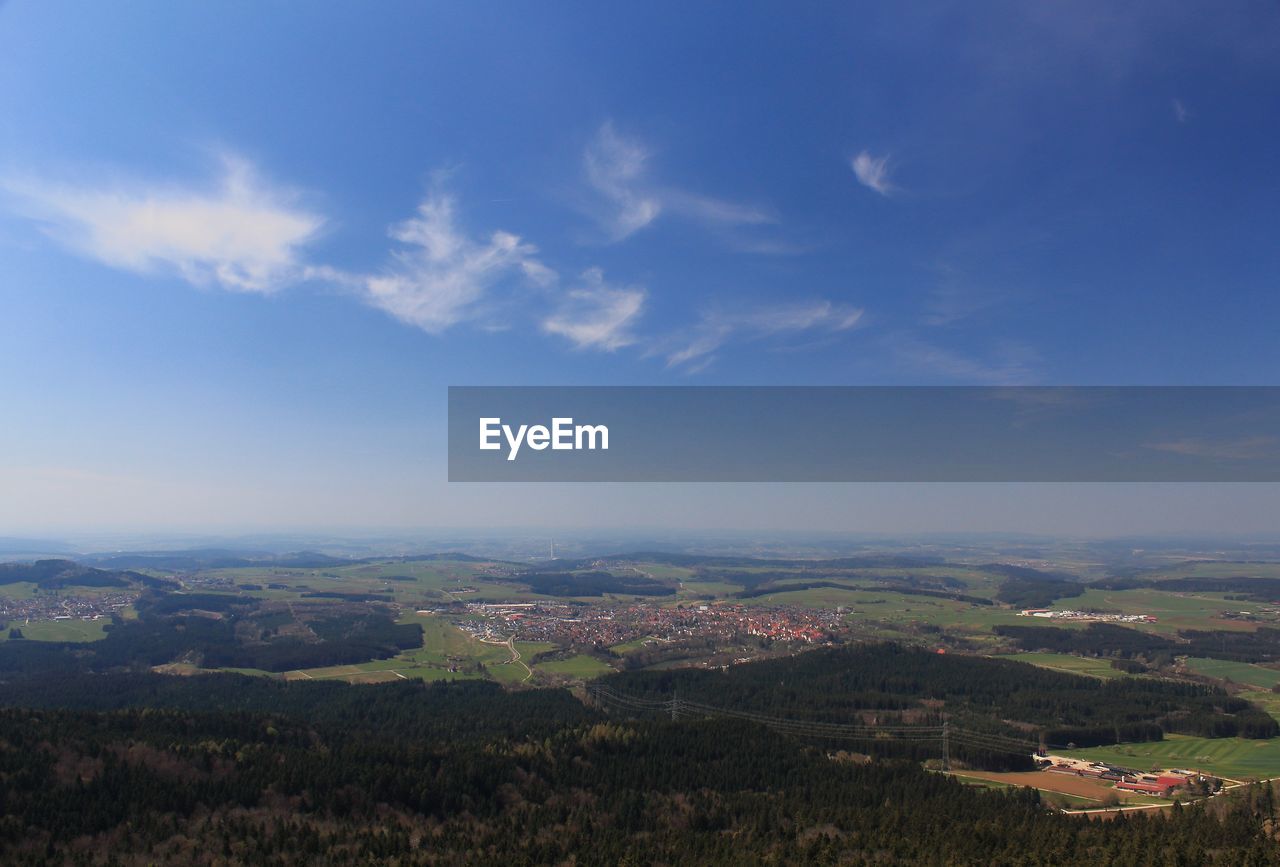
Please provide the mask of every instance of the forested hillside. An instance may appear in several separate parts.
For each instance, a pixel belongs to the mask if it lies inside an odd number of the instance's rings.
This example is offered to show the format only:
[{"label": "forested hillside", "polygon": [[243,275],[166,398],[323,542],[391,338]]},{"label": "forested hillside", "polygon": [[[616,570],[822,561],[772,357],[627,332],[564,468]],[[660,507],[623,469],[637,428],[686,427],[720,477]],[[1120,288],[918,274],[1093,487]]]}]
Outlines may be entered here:
[{"label": "forested hillside", "polygon": [[388,608],[368,599],[353,600],[340,598],[328,605],[267,606],[252,596],[211,593],[154,593],[143,596],[137,604],[139,617],[134,620],[113,619],[104,639],[92,643],[11,641],[0,645],[0,672],[48,673],[146,668],[176,662],[190,663],[210,668],[228,667],[279,671],[388,658],[403,650],[422,646],[422,629],[416,624],[397,624]]},{"label": "forested hillside", "polygon": [[1247,662],[1280,662],[1280,628],[1261,626],[1252,631],[1206,630],[1180,630],[1176,640],[1164,636],[1106,623],[1091,623],[1084,630],[1047,626],[998,625],[994,629],[995,634],[1012,639],[1019,647],[1028,650],[1046,649],[1055,651],[1123,658],[1142,656],[1149,658],[1169,657],[1175,654]]},{"label": "forested hillside", "polygon": [[58,590],[70,587],[120,588],[139,586],[172,588],[172,582],[131,571],[101,569],[82,565],[71,560],[59,559],[47,559],[30,563],[12,562],[0,562],[0,585],[10,585],[22,582],[29,582],[43,590]]},{"label": "forested hillside", "polygon": [[[1222,819],[1198,807],[1104,823],[1049,812],[1031,790],[979,791],[908,762],[853,762],[738,720],[607,721],[560,690],[506,694],[490,684],[351,686],[300,684],[250,688],[248,698],[236,699],[237,688],[255,682],[235,676],[167,680],[184,686],[170,690],[158,679],[97,676],[101,682],[79,704],[143,702],[191,705],[191,710],[0,710],[0,860],[14,864],[581,864],[919,864],[1276,863],[1280,849],[1261,833],[1262,821],[1276,809],[1268,791],[1233,803]],[[225,700],[231,710],[209,710]]]},{"label": "forested hillside", "polygon": [[[826,648],[786,658],[730,667],[724,671],[688,670],[627,672],[605,679],[606,684],[624,693],[650,699],[679,697],[721,707],[829,723],[875,720],[879,725],[939,723],[942,713],[958,725],[1001,736],[1058,744],[1090,745],[1161,739],[1166,731],[1211,736],[1274,737],[1280,728],[1264,711],[1215,687],[1149,678],[1119,678],[1109,681],[1056,672],[1018,662],[930,652],[893,644],[873,644],[841,648]],[[1029,767],[1026,750],[1005,753],[975,749],[966,753],[973,762],[988,767]],[[901,755],[921,758],[925,748],[913,743],[896,744],[879,739],[861,748],[882,754],[897,749]]]}]

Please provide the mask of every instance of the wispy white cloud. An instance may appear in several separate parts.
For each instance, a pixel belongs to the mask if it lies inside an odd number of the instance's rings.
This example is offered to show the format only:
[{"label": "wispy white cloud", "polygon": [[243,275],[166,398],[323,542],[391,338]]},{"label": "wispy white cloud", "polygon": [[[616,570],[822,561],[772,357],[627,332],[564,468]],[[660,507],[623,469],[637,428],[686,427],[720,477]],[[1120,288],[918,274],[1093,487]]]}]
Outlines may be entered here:
[{"label": "wispy white cloud", "polygon": [[636,142],[625,139],[617,134],[611,123],[605,123],[588,145],[584,155],[584,165],[587,177],[592,187],[606,199],[610,207],[604,218],[612,238],[619,240],[646,226],[659,216],[663,205],[656,196],[642,191],[646,165],[650,156],[647,150]]},{"label": "wispy white cloud", "polygon": [[821,300],[815,302],[764,306],[733,311],[714,311],[706,313],[694,327],[662,344],[658,350],[665,358],[668,367],[685,367],[690,370],[701,369],[713,361],[715,352],[732,340],[755,340],[777,335],[813,332],[837,333],[849,330],[858,325],[864,314],[862,308]]},{"label": "wispy white cloud", "polygon": [[[650,293],[642,286],[610,283],[599,268],[587,269],[576,282],[566,283],[539,258],[537,247],[507,230],[473,233],[461,223],[455,198],[436,190],[424,198],[415,215],[387,229],[393,245],[381,270],[345,270],[307,257],[307,247],[325,226],[324,217],[299,205],[297,196],[269,183],[246,161],[228,158],[223,175],[207,188],[140,184],[74,186],[11,180],[0,184],[26,215],[45,223],[50,234],[72,248],[105,264],[146,274],[173,273],[194,284],[245,292],[268,293],[300,280],[336,287],[357,300],[434,336],[464,322],[486,331],[506,330],[527,322],[577,348],[610,352],[643,343],[646,355],[664,358],[668,366],[688,371],[710,363],[726,342],[813,331],[833,334],[853,327],[862,315],[861,309],[825,301],[709,312],[675,335],[657,339],[636,332]],[[712,225],[744,225],[768,220],[759,209],[675,190],[650,190],[641,180],[647,154],[605,126],[594,145],[594,182],[620,206],[618,228],[630,232],[666,210]]]},{"label": "wispy white cloud", "polygon": [[912,334],[899,332],[887,336],[886,345],[900,364],[914,371],[934,374],[969,384],[1002,385],[1026,384],[1034,381],[1038,357],[1034,350],[1024,344],[1006,341],[997,345],[989,358],[981,358],[953,350],[920,339]]},{"label": "wispy white cloud", "polygon": [[29,179],[7,179],[2,186],[17,199],[18,208],[47,226],[50,235],[74,250],[110,266],[142,273],[172,272],[199,286],[215,285],[228,290],[266,293],[308,276],[300,258],[301,249],[314,239],[324,224],[324,218],[297,205],[296,197],[265,182],[247,161],[227,157],[222,178],[208,190],[139,183],[120,184],[111,188],[62,185]]},{"label": "wispy white cloud", "polygon": [[482,241],[471,240],[456,224],[455,201],[447,195],[434,194],[422,202],[416,216],[392,227],[389,235],[403,246],[393,254],[393,264],[382,273],[359,280],[363,300],[403,321],[435,335],[467,318],[476,316],[489,290],[501,280],[516,275],[543,287],[555,281],[557,274],[536,258],[537,248],[509,232],[495,231]]},{"label": "wispy white cloud", "polygon": [[1003,306],[1017,298],[1020,290],[970,282],[958,268],[942,265],[935,268],[940,281],[924,296],[921,323],[931,328],[948,328],[968,322],[977,318],[990,319],[996,308]]},{"label": "wispy white cloud", "polygon": [[1253,460],[1274,457],[1280,450],[1280,441],[1276,437],[1262,435],[1219,440],[1211,440],[1200,438],[1185,438],[1161,442],[1145,443],[1144,448],[1185,456],[1232,460]]},{"label": "wispy white cloud", "polygon": [[820,247],[819,243],[807,241],[798,241],[764,237],[753,237],[745,233],[722,235],[722,239],[728,248],[737,252],[773,256],[796,256],[812,252]]},{"label": "wispy white cloud", "polygon": [[767,210],[755,205],[733,202],[694,194],[666,187],[661,193],[661,199],[668,211],[702,223],[723,226],[750,225],[760,225],[773,223],[777,221]]},{"label": "wispy white cloud", "polygon": [[883,196],[890,196],[896,189],[889,177],[889,156],[875,157],[868,151],[864,150],[851,159],[851,165],[857,179],[861,184]]},{"label": "wispy white cloud", "polygon": [[1015,387],[993,389],[985,393],[984,399],[1006,403],[1013,406],[1012,427],[1021,429],[1043,424],[1061,424],[1062,420],[1077,416],[1082,412],[1095,411],[1107,398],[1089,389],[1054,386],[1031,386],[1015,384]]},{"label": "wispy white cloud", "polygon": [[718,227],[765,224],[776,221],[769,212],[757,206],[714,198],[658,184],[653,181],[648,170],[651,154],[648,148],[638,140],[620,135],[611,123],[605,122],[585,148],[583,162],[587,181],[602,201],[596,211],[598,219],[613,242],[621,240],[651,224],[665,212],[704,224]]},{"label": "wispy white cloud", "polygon": [[594,349],[613,351],[636,342],[631,329],[640,315],[647,296],[646,290],[640,287],[619,287],[606,284],[601,269],[593,268],[583,273],[580,285],[567,291],[558,311],[542,320],[542,327],[545,332],[566,337],[579,349]]},{"label": "wispy white cloud", "polygon": [[1188,122],[1191,116],[1190,112],[1183,102],[1179,99],[1175,98],[1171,102],[1175,117],[1179,124]]}]

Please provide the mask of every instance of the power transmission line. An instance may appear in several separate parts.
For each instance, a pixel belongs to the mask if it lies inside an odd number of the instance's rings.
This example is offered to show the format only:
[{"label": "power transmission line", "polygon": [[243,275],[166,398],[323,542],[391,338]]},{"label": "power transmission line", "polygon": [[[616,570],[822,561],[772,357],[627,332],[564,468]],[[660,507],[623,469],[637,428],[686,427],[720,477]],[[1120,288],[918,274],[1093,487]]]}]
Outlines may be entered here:
[{"label": "power transmission line", "polygon": [[944,722],[942,734],[942,769],[944,773],[950,771],[950,749],[948,723]]},{"label": "power transmission line", "polygon": [[906,742],[940,742],[943,769],[949,771],[952,745],[958,745],[972,749],[1019,753],[1036,751],[1042,746],[1059,748],[1063,746],[987,732],[955,727],[946,719],[941,724],[921,725],[858,723],[841,723],[780,717],[751,711],[720,707],[674,696],[670,699],[652,699],[622,693],[602,685],[590,684],[587,688],[589,694],[599,702],[625,711],[669,714],[674,721],[690,714],[743,720],[760,724],[784,734],[828,739],[869,740],[888,740]]}]

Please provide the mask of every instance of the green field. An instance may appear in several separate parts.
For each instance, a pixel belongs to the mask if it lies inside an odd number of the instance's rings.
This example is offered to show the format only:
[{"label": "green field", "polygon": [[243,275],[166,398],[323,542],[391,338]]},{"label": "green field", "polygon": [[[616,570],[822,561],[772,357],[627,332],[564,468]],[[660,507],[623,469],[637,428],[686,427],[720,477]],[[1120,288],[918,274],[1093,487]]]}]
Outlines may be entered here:
[{"label": "green field", "polygon": [[[546,642],[514,642],[520,658],[513,661],[511,651],[505,644],[480,641],[442,617],[408,612],[399,617],[399,623],[418,623],[423,629],[423,646],[389,658],[353,664],[291,671],[273,675],[289,680],[340,680],[352,683],[374,683],[404,680],[432,680],[491,679],[508,685],[530,682],[535,671],[546,670],[549,674],[573,678],[590,678],[609,670],[608,666],[589,656],[583,655],[532,666],[530,662],[536,655],[556,649],[556,645]],[[191,673],[176,665],[168,669],[173,673]]]},{"label": "green field", "polygon": [[1186,667],[1197,674],[1231,681],[1238,684],[1268,689],[1280,682],[1280,670],[1249,663],[1203,658],[1188,657],[1185,661]]},{"label": "green field", "polygon": [[1020,787],[1007,783],[966,775],[962,772],[950,772],[951,776],[969,786],[979,788],[994,789],[998,790],[1003,789],[1016,789]]},{"label": "green field", "polygon": [[1272,717],[1280,721],[1280,695],[1269,690],[1259,691],[1244,691],[1239,693],[1239,697],[1258,705],[1268,712]]},{"label": "green field", "polygon": [[535,655],[555,650],[558,646],[552,643],[548,642],[516,641],[515,644],[525,661],[529,661]]},{"label": "green field", "polygon": [[661,581],[683,581],[692,578],[695,573],[694,569],[663,564],[645,563],[637,563],[637,568],[643,575]]},{"label": "green field", "polygon": [[[284,675],[287,679],[340,679],[354,683],[387,682],[404,679],[437,680],[479,679],[485,676],[480,670],[449,671],[450,667],[473,670],[477,664],[483,664],[495,680],[520,681],[528,674],[524,666],[507,664],[512,656],[505,646],[479,642],[441,617],[408,612],[398,622],[420,624],[423,629],[424,642],[422,647],[404,652],[392,658],[349,665],[289,672]],[[545,645],[530,645],[536,651]]]},{"label": "green field", "polygon": [[1004,655],[993,658],[1006,659],[1028,663],[1041,667],[1074,674],[1084,674],[1106,679],[1123,676],[1124,673],[1111,667],[1109,660],[1078,657],[1066,654],[1033,652],[1025,652],[1012,655]]},{"label": "green field", "polygon": [[1261,779],[1280,776],[1280,738],[1268,740],[1249,740],[1238,738],[1208,739],[1169,734],[1164,741],[1145,743],[1132,743],[1106,747],[1085,748],[1072,751],[1055,749],[1056,753],[1112,763],[1141,770],[1148,770],[1153,767],[1200,770],[1234,780]]},{"label": "green field", "polygon": [[590,679],[612,671],[608,665],[596,658],[585,654],[580,654],[566,659],[542,663],[537,666],[537,671],[559,676],[580,679]]},{"label": "green field", "polygon": [[319,680],[334,679],[352,683],[369,683],[392,682],[402,680],[447,680],[480,679],[482,674],[467,672],[451,672],[446,668],[420,664],[400,656],[385,660],[378,660],[358,664],[287,672],[282,675],[285,680]]},{"label": "green field", "polygon": [[531,679],[531,671],[519,662],[505,662],[487,664],[486,669],[490,678],[501,683],[508,684],[524,683]]},{"label": "green field", "polygon": [[1280,563],[1266,562],[1194,561],[1152,571],[1148,577],[1162,578],[1171,577],[1280,577]]},{"label": "green field", "polygon": [[613,652],[624,656],[629,653],[642,649],[657,641],[650,637],[644,637],[635,639],[615,645],[610,648]]},{"label": "green field", "polygon": [[0,586],[0,596],[8,597],[12,599],[31,599],[35,594],[37,586],[34,582],[15,582]]},{"label": "green field", "polygon": [[33,621],[28,624],[20,621],[13,621],[4,630],[0,630],[0,640],[8,640],[9,628],[19,628],[26,640],[86,642],[102,639],[105,635],[105,628],[110,622],[107,618],[96,620],[83,620],[77,619],[50,621]]},{"label": "green field", "polygon": [[743,589],[738,585],[724,582],[712,581],[683,581],[679,586],[678,597],[682,599],[711,597],[718,598],[727,598]]},{"label": "green field", "polygon": [[765,604],[781,604],[842,605],[853,610],[844,619],[849,625],[884,638],[911,638],[913,627],[921,625],[941,627],[980,641],[996,642],[990,631],[996,625],[1011,625],[1026,622],[1016,612],[998,607],[900,593],[885,589],[846,591],[823,588],[809,591],[776,594],[753,601]]},{"label": "green field", "polygon": [[[445,601],[477,601],[526,598],[530,595],[518,587],[483,573],[493,564],[443,560],[410,562],[391,560],[383,562],[316,569],[285,568],[268,566],[213,570],[201,574],[213,577],[229,578],[241,591],[247,585],[261,588],[244,591],[260,598],[302,600],[307,592],[330,592],[390,595],[397,603],[408,606]],[[475,592],[459,594],[451,591],[461,587],[474,588]],[[268,587],[270,584],[284,585],[284,589]]]},{"label": "green field", "polygon": [[1129,614],[1149,614],[1158,618],[1154,624],[1122,624],[1128,627],[1165,634],[1170,634],[1182,629],[1249,630],[1254,627],[1242,622],[1222,619],[1218,614],[1225,609],[1240,609],[1241,603],[1224,600],[1224,594],[1204,593],[1176,593],[1152,589],[1144,589],[1120,591],[1089,589],[1082,596],[1058,600],[1052,607],[1056,610],[1088,609]]}]

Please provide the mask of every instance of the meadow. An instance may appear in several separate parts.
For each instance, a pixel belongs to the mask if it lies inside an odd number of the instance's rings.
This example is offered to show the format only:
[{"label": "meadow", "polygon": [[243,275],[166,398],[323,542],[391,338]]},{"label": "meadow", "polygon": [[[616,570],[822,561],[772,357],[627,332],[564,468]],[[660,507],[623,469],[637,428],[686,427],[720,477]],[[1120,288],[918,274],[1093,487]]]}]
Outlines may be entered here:
[{"label": "meadow", "polygon": [[1060,600],[1050,607],[1056,610],[1079,610],[1088,609],[1127,614],[1148,614],[1157,618],[1153,624],[1126,624],[1135,628],[1162,634],[1172,634],[1184,629],[1247,630],[1254,628],[1240,621],[1227,620],[1218,616],[1222,610],[1238,610],[1243,604],[1225,599],[1226,594],[1169,592],[1153,588],[1117,591],[1092,588],[1077,597]]},{"label": "meadow", "polygon": [[423,628],[423,646],[386,659],[350,665],[285,672],[284,679],[340,679],[350,683],[387,682],[400,679],[439,680],[490,679],[509,684],[529,682],[538,671],[576,678],[588,678],[608,670],[607,666],[588,656],[574,657],[569,660],[536,664],[530,661],[538,655],[556,649],[556,645],[546,642],[515,641],[516,659],[506,644],[479,640],[439,615],[408,612],[399,617],[399,623],[417,623]]},{"label": "meadow", "polygon": [[86,642],[95,641],[105,637],[104,627],[111,622],[105,618],[94,620],[73,619],[62,620],[21,622],[13,621],[4,629],[0,631],[0,640],[8,640],[9,629],[14,628],[19,629],[25,640]]},{"label": "meadow", "polygon": [[1197,674],[1229,681],[1241,685],[1255,687],[1268,690],[1280,682],[1280,670],[1256,664],[1205,658],[1188,657],[1184,663],[1186,668]]},{"label": "meadow", "polygon": [[535,669],[536,672],[582,680],[590,679],[612,671],[609,665],[596,658],[585,654],[579,654],[566,659],[545,662],[537,665]]},{"label": "meadow", "polygon": [[1027,663],[1052,670],[1075,674],[1082,674],[1107,679],[1124,676],[1124,673],[1112,667],[1109,660],[1044,652],[1025,652],[997,657]]},{"label": "meadow", "polygon": [[1058,754],[1107,762],[1144,771],[1154,767],[1199,770],[1233,780],[1265,779],[1280,776],[1280,739],[1252,740],[1237,738],[1209,739],[1170,734],[1162,741],[1070,750],[1053,750]]}]

